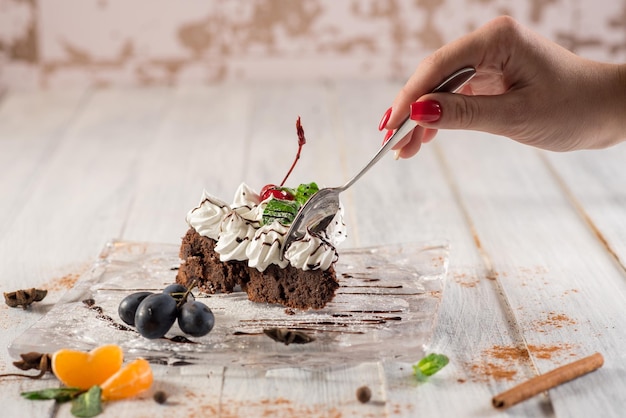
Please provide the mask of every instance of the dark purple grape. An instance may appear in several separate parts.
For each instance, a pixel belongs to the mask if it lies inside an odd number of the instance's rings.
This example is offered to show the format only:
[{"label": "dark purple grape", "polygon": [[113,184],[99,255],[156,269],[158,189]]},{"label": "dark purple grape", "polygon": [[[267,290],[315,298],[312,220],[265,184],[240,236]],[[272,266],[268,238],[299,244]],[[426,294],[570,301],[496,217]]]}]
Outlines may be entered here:
[{"label": "dark purple grape", "polygon": [[212,329],[214,325],[214,315],[210,309],[203,303],[196,301],[191,301],[184,303],[178,314],[178,325],[182,331],[194,337],[200,337],[209,333]]},{"label": "dark purple grape", "polygon": [[154,339],[163,337],[169,330],[177,318],[177,304],[175,299],[171,296],[167,294],[162,293],[160,294],[154,294],[147,297],[139,304],[134,318],[136,327],[140,334],[146,338]]},{"label": "dark purple grape", "polygon": [[187,290],[187,288],[181,284],[177,283],[174,283],[169,285],[164,288],[162,293],[170,294],[175,293],[182,293],[184,294]]},{"label": "dark purple grape", "polygon": [[135,315],[138,307],[141,302],[148,296],[153,293],[145,291],[147,292],[137,292],[129,295],[124,298],[120,303],[118,307],[118,312],[119,316],[125,323],[129,325],[134,326],[135,322]]},{"label": "dark purple grape", "polygon": [[[167,286],[163,289],[163,293],[169,294],[173,297],[178,301],[181,300],[183,295],[187,292],[187,288],[181,284],[175,283]],[[194,300],[195,298],[191,292],[187,294],[187,300]]]}]

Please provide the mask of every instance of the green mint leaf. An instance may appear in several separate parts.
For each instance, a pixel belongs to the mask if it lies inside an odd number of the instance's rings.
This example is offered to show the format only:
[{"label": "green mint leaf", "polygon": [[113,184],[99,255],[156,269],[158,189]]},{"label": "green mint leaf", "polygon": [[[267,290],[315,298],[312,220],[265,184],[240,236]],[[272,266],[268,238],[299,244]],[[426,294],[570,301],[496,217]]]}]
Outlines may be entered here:
[{"label": "green mint leaf", "polygon": [[262,218],[262,223],[265,225],[270,224],[277,220],[284,225],[288,225],[292,223],[301,205],[296,201],[273,199],[269,200],[264,210]]},{"label": "green mint leaf", "polygon": [[447,356],[440,354],[431,353],[420,360],[417,364],[413,366],[414,373],[418,380],[424,380],[428,377],[433,375],[439,371],[448,364],[449,360]]},{"label": "green mint leaf", "polygon": [[75,417],[84,418],[90,418],[96,416],[102,412],[101,395],[101,388],[98,386],[93,386],[88,391],[83,393],[73,400],[71,412]]},{"label": "green mint leaf", "polygon": [[314,182],[306,184],[300,184],[296,190],[294,194],[295,199],[302,207],[306,202],[311,196],[319,191],[319,186]]},{"label": "green mint leaf", "polygon": [[73,399],[85,391],[79,388],[50,388],[46,389],[35,391],[24,392],[20,394],[25,398],[31,400],[54,400],[61,403],[69,401]]}]

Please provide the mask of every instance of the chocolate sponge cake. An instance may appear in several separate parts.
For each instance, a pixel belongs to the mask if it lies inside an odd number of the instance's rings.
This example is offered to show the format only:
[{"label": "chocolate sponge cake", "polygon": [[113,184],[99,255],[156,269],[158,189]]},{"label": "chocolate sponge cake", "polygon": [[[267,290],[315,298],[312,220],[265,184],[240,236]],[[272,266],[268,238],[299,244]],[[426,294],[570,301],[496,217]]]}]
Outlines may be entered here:
[{"label": "chocolate sponge cake", "polygon": [[[181,263],[176,281],[187,286],[194,280],[202,291],[209,293],[231,293],[238,286],[246,292],[250,301],[277,304],[300,309],[321,309],[332,299],[338,286],[334,266],[338,256],[334,246],[345,237],[345,228],[340,210],[328,230],[315,235],[307,233],[304,237],[290,245],[282,258],[280,252],[291,218],[282,211],[283,203],[272,202],[274,197],[261,200],[260,196],[243,183],[236,192],[234,202],[230,205],[211,196],[204,192],[200,205],[190,211],[186,217],[190,227],[183,238],[180,250]],[[317,186],[313,183],[297,189],[308,189],[312,187],[317,191]],[[273,209],[281,208],[280,214]]]},{"label": "chocolate sponge cake", "polygon": [[201,236],[191,227],[183,237],[179,255],[184,262],[180,266],[176,281],[188,287],[195,279],[199,289],[207,293],[231,293],[237,284],[243,288],[249,279],[247,263],[240,261],[232,261],[220,262],[219,254],[214,251],[215,240]]}]

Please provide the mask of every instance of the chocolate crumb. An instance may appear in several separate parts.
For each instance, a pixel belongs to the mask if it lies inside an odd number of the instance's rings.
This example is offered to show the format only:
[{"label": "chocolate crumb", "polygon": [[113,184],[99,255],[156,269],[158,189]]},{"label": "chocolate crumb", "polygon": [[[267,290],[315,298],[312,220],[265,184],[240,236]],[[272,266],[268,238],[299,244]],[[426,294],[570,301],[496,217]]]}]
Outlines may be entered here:
[{"label": "chocolate crumb", "polygon": [[366,403],[370,401],[372,393],[371,394],[371,389],[367,386],[360,386],[356,391],[356,396],[359,402],[364,403]]},{"label": "chocolate crumb", "polygon": [[104,311],[102,307],[101,306],[93,305],[95,306],[91,306],[88,308],[96,312],[100,315],[103,315]]},{"label": "chocolate crumb", "polygon": [[91,306],[95,305],[95,300],[93,298],[90,298],[82,300],[82,303],[86,305],[88,307],[93,307]]},{"label": "chocolate crumb", "polygon": [[294,315],[297,313],[292,309],[290,308],[286,308],[284,312],[285,312],[286,315]]}]

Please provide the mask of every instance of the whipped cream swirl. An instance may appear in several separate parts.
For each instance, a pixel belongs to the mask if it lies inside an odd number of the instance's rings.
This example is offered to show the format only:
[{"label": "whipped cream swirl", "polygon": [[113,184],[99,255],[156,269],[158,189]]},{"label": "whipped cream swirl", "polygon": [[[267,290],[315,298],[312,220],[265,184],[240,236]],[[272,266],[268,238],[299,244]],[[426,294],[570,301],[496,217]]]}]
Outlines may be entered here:
[{"label": "whipped cream swirl", "polygon": [[248,246],[255,235],[255,229],[241,216],[236,212],[232,211],[223,220],[221,226],[221,232],[218,238],[215,246],[215,250],[220,256],[220,261],[236,260],[241,261],[247,260],[246,254]]},{"label": "whipped cream swirl", "polygon": [[203,191],[201,203],[187,214],[186,222],[200,234],[216,241],[215,250],[219,255],[222,262],[233,260],[243,261],[247,260],[250,267],[263,271],[271,264],[277,264],[281,269],[290,264],[297,268],[305,270],[328,269],[338,258],[335,246],[345,239],[345,225],[343,221],[343,209],[340,210],[327,230],[319,234],[306,233],[303,238],[292,243],[281,260],[280,252],[289,228],[276,221],[268,225],[262,225],[262,217],[267,201],[261,201],[259,195],[243,182],[236,192],[232,204],[229,205]]}]

